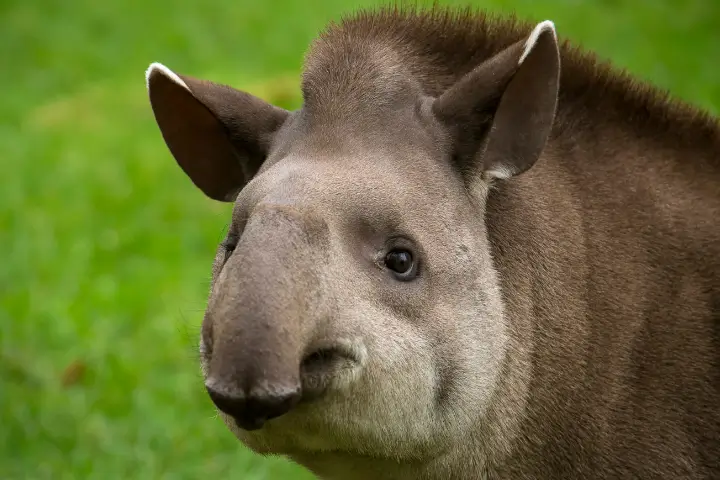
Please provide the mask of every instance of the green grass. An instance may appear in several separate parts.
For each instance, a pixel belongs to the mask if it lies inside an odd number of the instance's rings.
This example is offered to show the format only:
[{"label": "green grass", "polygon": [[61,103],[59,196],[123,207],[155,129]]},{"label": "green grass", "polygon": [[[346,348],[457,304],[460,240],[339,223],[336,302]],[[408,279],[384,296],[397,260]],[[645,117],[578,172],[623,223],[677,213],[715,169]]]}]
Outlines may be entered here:
[{"label": "green grass", "polygon": [[[325,22],[350,9],[377,2],[214,0],[131,0],[102,3],[89,0],[4,0],[0,5],[0,367],[0,479],[192,479],[196,478],[285,479],[311,478],[306,472],[282,459],[262,459],[246,451],[221,424],[203,390],[195,350],[214,250],[228,222],[229,206],[212,203],[190,184],[171,158],[154,123],[145,92],[144,69],[157,60],[180,72],[233,84],[288,107],[297,106],[297,77],[306,45]],[[720,4],[712,1],[610,0],[592,2],[572,1],[482,1],[482,5],[497,11],[514,9],[522,16],[537,20],[553,19],[561,33],[683,98],[720,112]]]}]

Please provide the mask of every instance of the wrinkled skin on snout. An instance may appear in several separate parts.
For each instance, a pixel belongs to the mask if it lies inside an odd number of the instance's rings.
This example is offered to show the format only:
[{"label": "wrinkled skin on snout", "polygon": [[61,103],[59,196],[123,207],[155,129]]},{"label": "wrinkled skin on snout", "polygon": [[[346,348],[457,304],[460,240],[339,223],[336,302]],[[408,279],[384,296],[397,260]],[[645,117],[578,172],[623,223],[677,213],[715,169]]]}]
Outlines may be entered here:
[{"label": "wrinkled skin on snout", "polygon": [[[546,141],[556,106],[559,59],[552,23],[541,23],[528,41],[520,41],[478,67],[440,97],[427,97],[411,79],[389,78],[363,89],[383,88],[386,98],[380,105],[344,104],[340,114],[336,105],[308,92],[304,108],[290,113],[229,87],[176,74],[156,63],[146,73],[152,107],[166,143],[184,171],[205,194],[217,200],[234,202],[231,226],[214,260],[211,291],[201,333],[201,360],[207,390],[229,428],[245,444],[258,453],[288,455],[322,475],[352,478],[347,469],[367,458],[379,466],[381,458],[407,463],[430,460],[488,433],[488,415],[502,383],[501,370],[511,343],[483,216],[485,198],[492,181],[522,173],[536,161]],[[488,104],[493,111],[491,132],[466,139],[465,132],[486,131]],[[476,109],[486,113],[474,118]]]}]

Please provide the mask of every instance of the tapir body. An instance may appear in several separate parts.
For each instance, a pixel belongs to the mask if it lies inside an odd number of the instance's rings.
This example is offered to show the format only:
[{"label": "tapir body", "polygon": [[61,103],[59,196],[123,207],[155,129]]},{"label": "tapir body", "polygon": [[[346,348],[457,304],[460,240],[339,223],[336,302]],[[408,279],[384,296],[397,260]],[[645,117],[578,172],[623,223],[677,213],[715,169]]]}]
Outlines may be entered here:
[{"label": "tapir body", "polygon": [[720,479],[720,129],[717,119],[637,81],[558,39],[552,21],[535,24],[437,8],[429,10],[385,9],[357,13],[329,26],[314,42],[306,58],[302,81],[303,105],[290,112],[230,87],[174,73],[160,64],[152,64],[146,75],[153,112],[169,150],[196,187],[212,199],[233,203],[232,223],[214,261],[211,291],[201,331],[201,357],[206,389],[230,429],[255,453],[285,455],[325,479]]}]

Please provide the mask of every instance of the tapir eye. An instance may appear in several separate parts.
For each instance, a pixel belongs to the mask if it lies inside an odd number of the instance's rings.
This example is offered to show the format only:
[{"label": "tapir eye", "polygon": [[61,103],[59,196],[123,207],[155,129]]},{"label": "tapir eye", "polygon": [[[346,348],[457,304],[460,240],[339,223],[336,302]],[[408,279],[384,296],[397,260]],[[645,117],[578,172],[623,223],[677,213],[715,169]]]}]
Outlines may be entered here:
[{"label": "tapir eye", "polygon": [[404,249],[393,249],[387,253],[384,260],[385,266],[395,274],[398,279],[405,280],[410,280],[416,275],[416,263],[411,252]]},{"label": "tapir eye", "polygon": [[238,239],[237,235],[231,234],[221,243],[221,247],[224,254],[224,258],[223,263],[228,259],[230,255],[235,249],[238,243]]},{"label": "tapir eye", "polygon": [[222,245],[224,249],[228,252],[232,252],[236,247],[238,242],[238,239],[236,235],[231,235],[226,236],[228,237],[223,241]]}]

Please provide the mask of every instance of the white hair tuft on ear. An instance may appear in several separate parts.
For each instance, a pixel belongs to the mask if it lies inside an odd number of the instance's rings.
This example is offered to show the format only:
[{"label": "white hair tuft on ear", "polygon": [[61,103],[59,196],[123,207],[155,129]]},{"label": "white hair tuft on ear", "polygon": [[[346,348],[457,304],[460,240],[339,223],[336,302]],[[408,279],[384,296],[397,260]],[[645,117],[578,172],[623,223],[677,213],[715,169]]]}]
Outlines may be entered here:
[{"label": "white hair tuft on ear", "polygon": [[519,60],[518,64],[522,64],[525,59],[535,45],[541,34],[546,31],[551,31],[557,41],[557,36],[555,27],[553,22],[549,20],[545,20],[537,25],[533,30],[525,43],[525,47],[523,52]]},{"label": "white hair tuft on ear", "polygon": [[189,91],[190,90],[186,83],[176,74],[167,67],[160,63],[152,62],[145,72],[146,85],[149,89],[149,83],[151,75],[155,73],[163,75],[184,88]]}]

